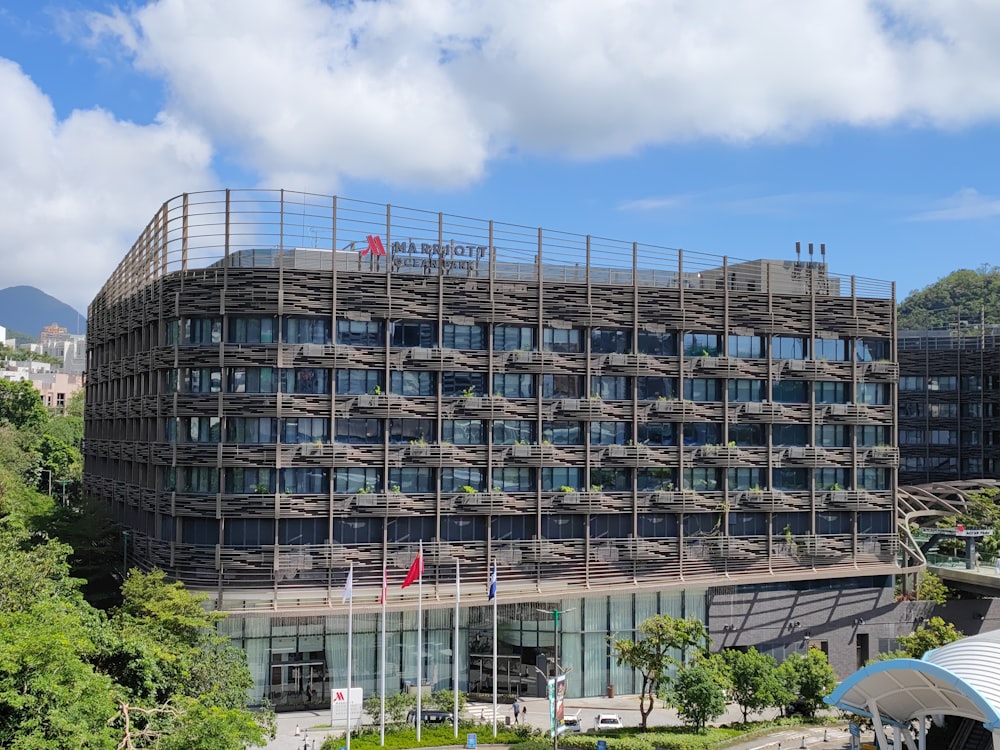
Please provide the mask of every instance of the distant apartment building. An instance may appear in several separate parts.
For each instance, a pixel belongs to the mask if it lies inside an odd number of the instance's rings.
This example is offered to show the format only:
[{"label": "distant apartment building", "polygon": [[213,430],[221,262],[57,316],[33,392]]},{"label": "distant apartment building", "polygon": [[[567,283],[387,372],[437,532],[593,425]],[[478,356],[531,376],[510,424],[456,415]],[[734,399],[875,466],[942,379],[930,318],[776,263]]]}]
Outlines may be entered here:
[{"label": "distant apartment building", "polygon": [[898,342],[899,368],[898,438],[900,453],[899,480],[903,485],[963,479],[1000,478],[1000,327],[988,326],[980,330],[956,329],[900,332]]}]

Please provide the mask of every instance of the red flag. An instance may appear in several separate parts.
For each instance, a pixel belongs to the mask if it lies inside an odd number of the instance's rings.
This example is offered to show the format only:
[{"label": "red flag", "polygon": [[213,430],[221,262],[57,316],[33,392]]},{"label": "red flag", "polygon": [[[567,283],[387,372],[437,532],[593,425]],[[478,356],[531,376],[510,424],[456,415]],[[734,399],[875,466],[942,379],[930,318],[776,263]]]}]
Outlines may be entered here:
[{"label": "red flag", "polygon": [[422,555],[422,551],[417,554],[400,588],[405,588],[411,585],[420,579],[424,570]]}]

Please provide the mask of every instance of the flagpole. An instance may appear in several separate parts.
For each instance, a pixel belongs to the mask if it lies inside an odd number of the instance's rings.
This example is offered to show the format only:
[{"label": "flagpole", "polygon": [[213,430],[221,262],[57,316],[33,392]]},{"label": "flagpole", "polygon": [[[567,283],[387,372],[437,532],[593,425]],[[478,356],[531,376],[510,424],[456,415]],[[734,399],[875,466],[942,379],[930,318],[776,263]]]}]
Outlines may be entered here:
[{"label": "flagpole", "polygon": [[422,712],[422,661],[423,657],[422,648],[422,584],[423,562],[422,539],[419,543],[418,557],[419,561],[418,574],[418,609],[417,614],[418,618],[417,641],[417,687],[416,714],[416,740],[419,745],[421,738]]},{"label": "flagpole", "polygon": [[386,662],[386,619],[387,597],[387,569],[386,562],[383,560],[383,576],[381,598],[382,610],[381,633],[381,666],[380,689],[381,694],[380,737],[380,746],[384,747],[385,741],[385,684]]},{"label": "flagpole", "polygon": [[458,739],[459,723],[459,704],[458,687],[459,673],[458,660],[460,597],[460,563],[456,558],[456,580],[455,601],[454,624],[453,657],[453,687],[454,709],[454,737]]},{"label": "flagpole", "polygon": [[494,739],[497,735],[498,677],[498,638],[497,615],[498,593],[495,589],[496,579],[496,559],[494,559],[493,574],[491,581],[491,588],[494,588],[492,597],[493,605],[492,672],[492,679],[493,693],[492,697],[493,707],[493,731]]},{"label": "flagpole", "polygon": [[351,742],[351,699],[352,677],[352,655],[353,611],[353,563],[351,563],[345,595],[348,599],[349,608],[348,613],[347,672],[347,708],[346,731],[346,749],[350,750]]}]

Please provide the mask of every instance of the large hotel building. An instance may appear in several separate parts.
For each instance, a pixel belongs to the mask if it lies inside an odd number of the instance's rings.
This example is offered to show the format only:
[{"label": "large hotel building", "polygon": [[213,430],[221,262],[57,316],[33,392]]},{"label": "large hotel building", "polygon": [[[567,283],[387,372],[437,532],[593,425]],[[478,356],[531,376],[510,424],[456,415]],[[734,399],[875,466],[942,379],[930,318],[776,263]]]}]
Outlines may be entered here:
[{"label": "large hotel building", "polygon": [[258,696],[281,706],[329,705],[329,688],[344,683],[347,607],[341,599],[349,564],[354,568],[353,680],[368,692],[378,691],[380,595],[384,564],[389,573],[387,683],[394,692],[416,679],[417,587],[398,586],[423,542],[423,674],[433,689],[450,688],[457,658],[460,690],[491,691],[492,607],[486,603],[489,569],[498,564],[500,692],[537,695],[539,671],[550,671],[555,635],[548,609],[562,610],[559,649],[572,696],[637,691],[634,673],[616,665],[607,637],[633,635],[637,624],[656,613],[698,617],[708,624],[716,647],[753,645],[778,657],[812,645],[825,649],[844,675],[913,626],[896,615],[891,577],[900,571],[896,516],[896,351],[893,284],[830,273],[824,258],[743,261],[648,245],[286,191],[223,191],[182,195],[165,202],[89,307],[85,490],[106,500],[127,530],[129,564],[164,570],[230,613],[222,628],[248,653]]}]

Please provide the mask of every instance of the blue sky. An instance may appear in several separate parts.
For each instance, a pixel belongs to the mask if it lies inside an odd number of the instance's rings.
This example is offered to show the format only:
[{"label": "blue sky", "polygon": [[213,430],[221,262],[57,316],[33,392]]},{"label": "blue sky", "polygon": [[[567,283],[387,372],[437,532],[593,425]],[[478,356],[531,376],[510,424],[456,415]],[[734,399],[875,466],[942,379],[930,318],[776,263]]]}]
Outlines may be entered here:
[{"label": "blue sky", "polygon": [[833,272],[896,280],[899,299],[956,269],[997,262],[1000,230],[1000,3],[974,0],[916,4],[902,0],[619,0],[398,0],[322,2],[318,0],[157,0],[132,2],[16,0],[0,5],[0,253],[0,287],[31,283],[83,310],[162,200],[181,192],[216,187],[283,187],[745,258],[792,258],[795,241],[825,243]]}]

